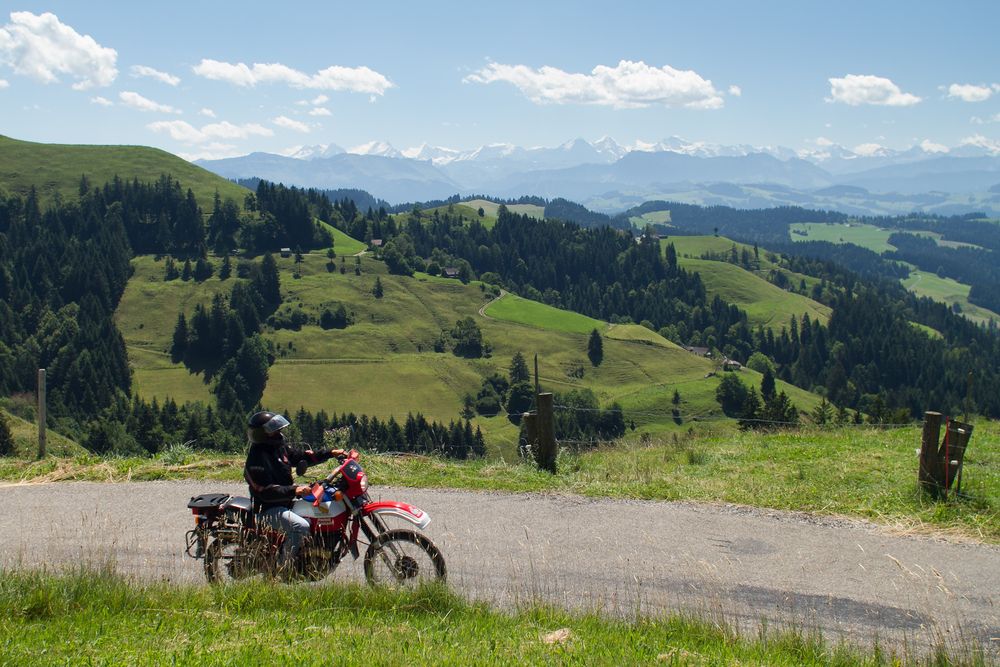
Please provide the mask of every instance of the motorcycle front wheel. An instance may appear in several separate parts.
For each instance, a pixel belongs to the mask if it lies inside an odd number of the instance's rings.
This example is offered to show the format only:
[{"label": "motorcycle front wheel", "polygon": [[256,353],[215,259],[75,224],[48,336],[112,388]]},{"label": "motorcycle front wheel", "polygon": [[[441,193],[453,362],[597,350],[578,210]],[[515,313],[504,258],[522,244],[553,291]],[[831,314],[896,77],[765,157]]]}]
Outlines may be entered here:
[{"label": "motorcycle front wheel", "polygon": [[364,568],[366,579],[370,585],[379,585],[397,588],[416,587],[423,583],[435,581],[445,582],[446,576],[446,567],[443,555],[430,539],[420,533],[410,530],[398,529],[382,533],[371,543],[365,554],[364,561]]}]

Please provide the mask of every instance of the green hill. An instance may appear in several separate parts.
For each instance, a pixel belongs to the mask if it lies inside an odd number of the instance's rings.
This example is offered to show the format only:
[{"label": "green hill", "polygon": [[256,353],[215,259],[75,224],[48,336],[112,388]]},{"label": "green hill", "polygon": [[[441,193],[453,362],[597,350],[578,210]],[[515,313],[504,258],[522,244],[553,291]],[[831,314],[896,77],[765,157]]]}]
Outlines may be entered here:
[{"label": "green hill", "polygon": [[809,289],[819,281],[815,278],[806,276],[782,268],[769,257],[770,253],[759,248],[754,261],[759,269],[748,270],[738,265],[723,261],[700,259],[704,254],[729,255],[734,247],[739,255],[745,251],[754,258],[753,246],[737,243],[725,237],[707,236],[673,236],[661,240],[661,245],[674,244],[679,264],[687,270],[699,273],[710,298],[717,296],[746,310],[751,324],[779,329],[788,324],[792,315],[800,318],[804,313],[826,325],[832,312],[829,307],[803,295],[780,288],[763,277],[773,270],[781,270],[792,284],[796,286],[803,281]]},{"label": "green hill", "polygon": [[[1,410],[6,415],[14,442],[14,456],[22,458],[32,458],[37,455],[38,447],[38,429],[36,423],[28,421],[8,412]],[[75,442],[50,429],[46,429],[46,454],[65,457],[87,453],[85,449]]]},{"label": "green hill", "polygon": [[[479,315],[480,308],[492,298],[481,286],[422,274],[411,277],[389,275],[383,263],[365,255],[359,258],[362,275],[354,275],[354,258],[344,259],[345,272],[327,270],[325,253],[306,253],[298,280],[293,277],[294,259],[278,258],[285,308],[299,308],[317,320],[324,309],[344,305],[354,322],[344,330],[325,330],[316,325],[265,332],[278,351],[262,402],[273,409],[349,412],[404,419],[408,411],[446,422],[458,417],[466,394],[476,395],[485,377],[495,371],[505,375],[512,356],[519,351],[530,359],[537,353],[542,386],[558,392],[581,388],[591,389],[605,406],[617,400],[640,432],[659,433],[686,430],[691,426],[731,429],[734,422],[723,417],[713,394],[720,379],[715,363],[687,352],[645,328],[635,325],[612,325],[509,295]],[[163,280],[165,263],[147,255],[133,260],[135,271],[115,316],[128,346],[136,393],[147,399],[210,400],[212,394],[202,378],[171,362],[168,352],[177,314],[182,309],[190,317],[196,303],[208,303],[213,293],[230,289],[232,284],[213,277],[202,283]],[[493,349],[490,359],[467,359],[433,351],[436,339],[463,317],[473,317]],[[492,451],[511,456],[515,452],[517,429],[505,416],[476,418]],[[604,362],[593,368],[587,357],[587,338],[594,325],[604,334]],[[781,384],[801,410],[809,410],[819,401],[815,395]],[[670,400],[675,390],[681,392],[681,425],[672,421]],[[760,375],[746,369],[740,374],[745,383],[759,385]],[[380,300],[371,295],[376,276],[382,280],[384,295]]]},{"label": "green hill", "polygon": [[203,211],[210,214],[216,190],[224,198],[232,198],[241,204],[248,190],[165,151],[150,147],[46,144],[21,141],[0,135],[0,189],[24,195],[33,184],[43,199],[49,199],[57,194],[67,201],[77,198],[81,176],[86,174],[92,185],[101,185],[117,176],[129,180],[136,176],[140,181],[153,182],[163,174],[170,174],[185,189],[191,188]]}]

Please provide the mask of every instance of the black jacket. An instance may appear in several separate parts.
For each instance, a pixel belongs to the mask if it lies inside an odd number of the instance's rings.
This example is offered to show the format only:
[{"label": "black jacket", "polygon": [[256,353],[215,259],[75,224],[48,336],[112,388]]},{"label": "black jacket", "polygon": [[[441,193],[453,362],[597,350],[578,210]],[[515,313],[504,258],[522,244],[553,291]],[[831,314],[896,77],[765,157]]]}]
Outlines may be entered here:
[{"label": "black jacket", "polygon": [[244,477],[248,483],[256,511],[261,512],[276,506],[291,508],[294,503],[296,485],[293,480],[292,469],[301,461],[306,461],[309,466],[329,460],[334,455],[328,450],[320,450],[307,454],[305,450],[286,444],[252,444],[249,450],[244,470]]}]

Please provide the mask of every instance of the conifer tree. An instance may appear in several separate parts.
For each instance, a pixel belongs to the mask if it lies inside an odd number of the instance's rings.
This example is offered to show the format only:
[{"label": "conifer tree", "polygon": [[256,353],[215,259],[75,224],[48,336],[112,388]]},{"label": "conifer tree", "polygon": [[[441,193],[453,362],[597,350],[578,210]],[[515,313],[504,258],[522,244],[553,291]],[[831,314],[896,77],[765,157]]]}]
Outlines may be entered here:
[{"label": "conifer tree", "polygon": [[603,360],[603,340],[596,328],[591,332],[588,342],[587,354],[593,366],[599,366]]}]

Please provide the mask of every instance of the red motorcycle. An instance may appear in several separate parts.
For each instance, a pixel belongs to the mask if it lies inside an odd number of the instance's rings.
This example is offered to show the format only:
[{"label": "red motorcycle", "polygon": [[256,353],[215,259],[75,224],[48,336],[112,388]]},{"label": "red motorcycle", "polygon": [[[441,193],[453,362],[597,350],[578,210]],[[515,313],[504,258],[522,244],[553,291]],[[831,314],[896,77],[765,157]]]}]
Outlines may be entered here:
[{"label": "red motorcycle", "polygon": [[[325,478],[312,484],[311,493],[295,501],[292,511],[310,522],[310,535],[303,543],[294,569],[304,579],[319,580],[331,573],[349,552],[355,560],[365,544],[364,571],[368,583],[407,586],[426,581],[444,581],[446,577],[445,561],[438,547],[422,532],[430,522],[429,515],[417,507],[397,501],[372,501],[368,493],[368,477],[359,462],[359,452],[353,450],[338,458],[340,465]],[[209,583],[244,579],[258,575],[273,576],[277,572],[278,553],[285,534],[262,524],[256,519],[250,498],[225,494],[204,494],[192,498],[188,504],[195,518],[195,528],[186,534],[187,555],[204,561],[204,571]],[[413,525],[416,529],[390,528],[386,519],[400,519]],[[306,471],[302,468],[296,471],[300,476]]]}]

